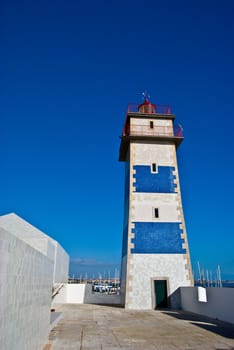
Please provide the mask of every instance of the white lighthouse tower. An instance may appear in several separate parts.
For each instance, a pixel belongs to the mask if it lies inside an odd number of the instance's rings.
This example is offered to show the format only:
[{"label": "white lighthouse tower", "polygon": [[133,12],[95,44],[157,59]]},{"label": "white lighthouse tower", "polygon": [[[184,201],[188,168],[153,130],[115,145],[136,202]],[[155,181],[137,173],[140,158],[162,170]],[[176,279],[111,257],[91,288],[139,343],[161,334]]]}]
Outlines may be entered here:
[{"label": "white lighthouse tower", "polygon": [[146,96],[144,103],[137,105],[129,105],[121,140],[119,160],[125,162],[125,186],[123,242],[122,251],[121,282],[121,291],[122,303],[129,309],[152,309],[162,307],[168,307],[175,308],[179,306],[178,293],[178,288],[182,286],[191,286],[193,282],[187,238],[180,190],[176,151],[183,138],[182,129],[174,125],[175,115],[171,114],[169,106],[160,106],[150,103]]}]

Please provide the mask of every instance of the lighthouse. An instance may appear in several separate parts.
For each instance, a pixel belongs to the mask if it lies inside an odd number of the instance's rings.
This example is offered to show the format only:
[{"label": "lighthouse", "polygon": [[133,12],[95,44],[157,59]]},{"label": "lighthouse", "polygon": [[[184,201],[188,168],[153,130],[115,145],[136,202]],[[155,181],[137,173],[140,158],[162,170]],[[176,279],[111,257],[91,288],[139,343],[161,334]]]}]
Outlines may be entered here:
[{"label": "lighthouse", "polygon": [[182,127],[174,125],[175,115],[171,113],[169,106],[163,106],[151,103],[146,95],[144,102],[138,105],[131,104],[128,107],[120,144],[119,161],[125,162],[125,180],[124,215],[121,272],[121,302],[128,309],[179,308],[179,287],[193,285],[189,250],[182,204],[176,151],[183,140]]}]

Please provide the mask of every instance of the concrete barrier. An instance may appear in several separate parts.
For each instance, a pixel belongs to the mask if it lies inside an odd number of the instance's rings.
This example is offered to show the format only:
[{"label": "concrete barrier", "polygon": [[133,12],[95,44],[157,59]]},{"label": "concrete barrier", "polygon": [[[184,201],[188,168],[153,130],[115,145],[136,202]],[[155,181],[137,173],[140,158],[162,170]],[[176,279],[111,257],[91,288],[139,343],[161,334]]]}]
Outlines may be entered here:
[{"label": "concrete barrier", "polygon": [[218,288],[212,287],[206,288],[206,294],[207,302],[203,302],[199,301],[198,287],[180,287],[181,299],[181,306],[183,310],[188,311],[206,316],[217,319],[227,322],[234,323],[234,288]]},{"label": "concrete barrier", "polygon": [[62,288],[59,291],[54,298],[52,304],[54,307],[58,304],[74,303],[75,304],[83,304],[84,302],[85,289],[86,285],[84,284],[71,284],[65,283],[67,284],[63,284]]},{"label": "concrete barrier", "polygon": [[109,294],[94,292],[92,290],[92,285],[87,283],[85,291],[84,303],[87,304],[91,304],[110,305],[120,305],[120,295],[113,294]]}]

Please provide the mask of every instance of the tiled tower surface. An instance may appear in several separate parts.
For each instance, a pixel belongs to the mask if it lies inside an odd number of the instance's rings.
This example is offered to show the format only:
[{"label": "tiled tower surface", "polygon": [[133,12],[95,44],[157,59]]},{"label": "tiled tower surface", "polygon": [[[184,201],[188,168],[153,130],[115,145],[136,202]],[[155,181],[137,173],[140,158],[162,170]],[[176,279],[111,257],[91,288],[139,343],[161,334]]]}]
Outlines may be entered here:
[{"label": "tiled tower surface", "polygon": [[138,106],[129,106],[121,140],[119,160],[125,162],[125,182],[124,219],[121,274],[121,293],[122,303],[129,309],[154,309],[157,305],[156,281],[166,281],[167,306],[175,308],[179,307],[178,288],[182,286],[191,286],[193,282],[181,196],[178,171],[176,151],[183,139],[182,128],[174,125],[175,115],[171,114],[169,106],[160,106],[152,104],[146,99],[144,103]]}]

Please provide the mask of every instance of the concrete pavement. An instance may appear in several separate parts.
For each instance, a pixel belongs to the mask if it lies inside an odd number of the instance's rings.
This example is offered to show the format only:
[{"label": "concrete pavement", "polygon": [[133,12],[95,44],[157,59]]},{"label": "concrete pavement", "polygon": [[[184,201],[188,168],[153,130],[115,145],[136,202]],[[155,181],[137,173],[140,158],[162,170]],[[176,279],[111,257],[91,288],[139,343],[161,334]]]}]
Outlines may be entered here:
[{"label": "concrete pavement", "polygon": [[82,304],[83,305],[65,304],[60,306],[55,310],[62,313],[62,318],[51,332],[49,338],[46,350],[115,350],[119,349],[136,350],[176,350],[180,349],[193,350],[209,350],[213,349],[220,350],[234,350],[234,325],[220,322],[204,317],[200,317],[187,313],[171,311],[166,312],[154,311],[140,311],[126,310],[118,307]]}]

